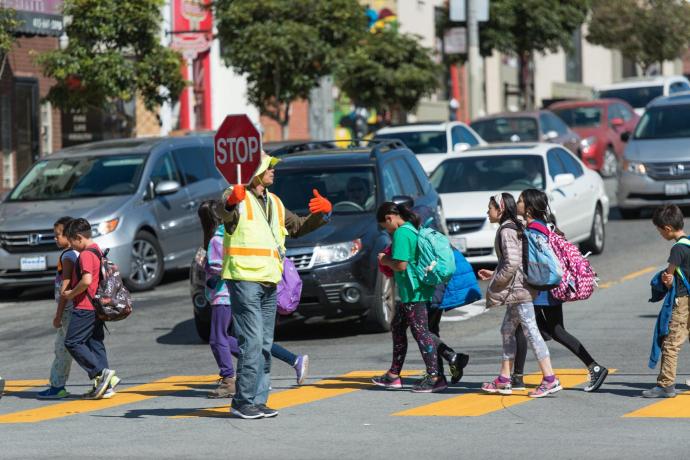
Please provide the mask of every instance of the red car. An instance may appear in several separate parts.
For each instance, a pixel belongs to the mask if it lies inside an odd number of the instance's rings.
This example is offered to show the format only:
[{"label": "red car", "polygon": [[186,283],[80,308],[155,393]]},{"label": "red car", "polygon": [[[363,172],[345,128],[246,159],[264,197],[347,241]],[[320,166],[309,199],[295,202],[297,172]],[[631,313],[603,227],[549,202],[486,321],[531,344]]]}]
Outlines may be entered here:
[{"label": "red car", "polygon": [[561,118],[570,128],[581,136],[580,152],[582,161],[590,168],[598,171],[604,177],[616,176],[625,145],[621,140],[621,134],[625,132],[632,132],[636,125],[639,118],[629,104],[622,100],[616,99],[601,99],[590,101],[571,101],[555,103],[548,108]]}]

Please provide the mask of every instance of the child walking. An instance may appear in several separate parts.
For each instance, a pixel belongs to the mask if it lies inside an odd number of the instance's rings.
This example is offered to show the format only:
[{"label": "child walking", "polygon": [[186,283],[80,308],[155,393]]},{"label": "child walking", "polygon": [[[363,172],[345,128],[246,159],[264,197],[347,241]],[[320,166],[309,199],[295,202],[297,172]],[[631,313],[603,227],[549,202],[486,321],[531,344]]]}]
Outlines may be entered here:
[{"label": "child walking", "polygon": [[[657,331],[661,325],[660,335],[666,335],[661,341],[661,364],[656,386],[642,392],[644,398],[672,398],[676,396],[675,383],[677,369],[678,355],[681,347],[688,339],[689,296],[687,280],[690,273],[690,243],[684,231],[684,216],[679,207],[668,203],[656,209],[653,215],[652,220],[659,233],[664,239],[676,242],[671,249],[666,270],[661,273],[661,282],[669,292],[666,296],[671,296],[672,310],[669,318],[662,313],[658,320]],[[649,366],[653,368],[659,356],[653,350]],[[666,324],[659,324],[662,320]]]},{"label": "child walking", "polygon": [[533,302],[536,292],[527,286],[522,267],[522,244],[526,244],[523,233],[524,228],[517,217],[517,207],[513,196],[508,193],[501,193],[491,198],[488,207],[489,222],[500,224],[494,244],[499,261],[495,271],[481,269],[478,273],[480,280],[491,280],[488,287],[486,299],[487,307],[506,305],[506,311],[501,330],[503,345],[502,365],[498,377],[482,385],[482,390],[488,393],[512,394],[511,375],[512,363],[515,359],[517,346],[515,336],[516,329],[521,326],[531,348],[537,359],[544,378],[539,386],[527,395],[536,398],[543,397],[561,390],[561,385],[551,366],[549,351],[539,331],[536,321]]},{"label": "child walking", "polygon": [[62,293],[68,289],[70,284],[74,267],[79,256],[78,252],[72,249],[65,234],[65,230],[72,218],[65,215],[53,224],[56,244],[63,251],[58,258],[57,271],[55,279],[55,299],[57,303],[57,308],[55,316],[52,322],[53,327],[57,330],[54,343],[54,352],[55,356],[51,368],[49,382],[49,388],[38,393],[38,399],[62,399],[70,396],[65,388],[72,362],[72,358],[65,346],[65,337],[68,329],[72,311],[72,302],[68,301],[62,297]]},{"label": "child walking", "polygon": [[412,334],[418,345],[426,366],[426,375],[415,384],[412,391],[428,393],[444,391],[447,387],[447,382],[440,374],[438,363],[439,338],[429,331],[427,312],[436,287],[426,285],[415,279],[409,278],[415,276],[413,270],[407,270],[407,266],[418,262],[419,256],[417,245],[420,222],[419,217],[405,206],[390,202],[381,204],[377,212],[377,221],[392,237],[392,255],[381,253],[377,256],[381,264],[393,270],[401,301],[397,303],[391,326],[393,341],[393,357],[391,367],[384,375],[372,379],[374,384],[390,389],[402,389],[400,376],[407,350],[407,328],[410,327]]}]

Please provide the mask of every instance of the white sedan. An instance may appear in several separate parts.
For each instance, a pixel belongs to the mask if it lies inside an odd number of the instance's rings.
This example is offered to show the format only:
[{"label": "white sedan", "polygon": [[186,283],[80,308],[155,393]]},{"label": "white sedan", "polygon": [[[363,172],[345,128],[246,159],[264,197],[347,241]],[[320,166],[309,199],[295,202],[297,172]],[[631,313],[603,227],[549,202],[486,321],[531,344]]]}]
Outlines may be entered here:
[{"label": "white sedan", "polygon": [[511,192],[516,200],[522,190],[529,188],[544,190],[548,195],[551,208],[559,227],[570,241],[580,243],[582,249],[597,254],[603,252],[605,239],[605,226],[609,213],[609,201],[602,179],[596,172],[589,169],[574,155],[562,146],[545,143],[494,145],[488,147],[478,147],[465,151],[463,155],[444,160],[431,175],[430,180],[440,195],[451,242],[474,264],[490,264],[498,262],[493,241],[498,225],[489,223],[487,216],[487,208],[490,197],[500,192]]}]

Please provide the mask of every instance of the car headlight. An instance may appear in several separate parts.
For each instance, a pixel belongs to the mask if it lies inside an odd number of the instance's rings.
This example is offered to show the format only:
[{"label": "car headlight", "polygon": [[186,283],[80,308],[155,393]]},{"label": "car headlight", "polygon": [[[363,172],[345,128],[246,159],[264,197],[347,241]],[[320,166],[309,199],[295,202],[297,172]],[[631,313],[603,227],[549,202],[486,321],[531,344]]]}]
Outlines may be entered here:
[{"label": "car headlight", "polygon": [[646,166],[642,163],[632,161],[624,160],[623,165],[623,170],[630,173],[638,175],[646,175]]},{"label": "car headlight", "polygon": [[598,139],[594,136],[590,136],[580,141],[580,145],[582,153],[586,155],[591,153],[594,149],[596,145]]},{"label": "car headlight", "polygon": [[318,246],[315,248],[313,256],[313,266],[342,262],[352,258],[362,250],[362,244],[360,238],[352,241],[328,245]]},{"label": "car headlight", "polygon": [[92,236],[93,238],[102,236],[106,235],[115,231],[118,226],[119,222],[119,218],[115,218],[92,226]]}]

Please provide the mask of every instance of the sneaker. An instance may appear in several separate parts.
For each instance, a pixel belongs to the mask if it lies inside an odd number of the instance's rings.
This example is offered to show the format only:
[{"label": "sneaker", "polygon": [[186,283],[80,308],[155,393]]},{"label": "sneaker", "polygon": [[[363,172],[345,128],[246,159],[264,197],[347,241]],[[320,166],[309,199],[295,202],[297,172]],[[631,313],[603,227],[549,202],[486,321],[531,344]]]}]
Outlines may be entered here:
[{"label": "sneaker", "polygon": [[38,393],[37,395],[37,399],[44,400],[54,400],[67,398],[71,394],[69,394],[64,387],[57,388],[52,386],[47,389]]},{"label": "sneaker", "polygon": [[101,399],[109,399],[113,397],[116,393],[113,389],[109,387],[106,391],[102,396]]},{"label": "sneaker", "polygon": [[247,404],[237,407],[233,401],[230,408],[230,413],[235,416],[239,418],[246,419],[258,419],[264,417],[264,413],[259,410],[256,405]]},{"label": "sneaker", "polygon": [[108,388],[110,384],[112,378],[115,374],[114,370],[109,370],[111,369],[104,368],[99,376],[98,382],[95,391],[94,395],[95,399],[100,399],[105,392]]},{"label": "sneaker", "polygon": [[440,376],[435,379],[430,375],[426,374],[423,378],[418,381],[413,387],[412,392],[419,393],[432,393],[441,392],[447,389],[448,385],[446,379]]},{"label": "sneaker", "polygon": [[207,398],[214,399],[224,398],[228,398],[234,396],[236,389],[236,377],[225,377],[218,380],[218,386],[212,391],[207,394]]},{"label": "sneaker", "polygon": [[526,388],[524,382],[523,374],[512,374],[511,377],[511,386],[513,390],[526,390]]},{"label": "sneaker", "polygon": [[449,363],[449,368],[451,375],[451,383],[455,384],[459,382],[463,376],[463,370],[467,365],[469,361],[469,356],[465,354],[461,353],[456,353],[451,359]]},{"label": "sneaker", "polygon": [[676,395],[675,389],[675,385],[671,385],[667,387],[662,387],[658,385],[650,389],[642,391],[642,396],[645,398],[674,398]]},{"label": "sneaker", "polygon": [[375,385],[383,387],[387,389],[402,389],[403,387],[402,382],[399,376],[397,377],[392,377],[387,372],[381,376],[372,378],[372,381]]},{"label": "sneaker", "polygon": [[528,393],[528,396],[534,398],[540,398],[557,392],[563,389],[558,378],[556,378],[553,382],[549,383],[543,380],[538,387],[534,390]]},{"label": "sneaker", "polygon": [[309,362],[309,355],[299,355],[294,366],[296,373],[296,380],[298,385],[302,385],[304,382],[308,374]]},{"label": "sneaker", "polygon": [[84,399],[95,399],[94,397],[99,380],[99,379],[98,375],[94,380],[92,380],[92,389],[82,395],[83,400]]},{"label": "sneaker", "polygon": [[114,393],[114,389],[121,383],[121,379],[115,375],[111,378],[109,386],[107,391],[109,390],[113,390],[113,395]]},{"label": "sneaker", "polygon": [[608,369],[599,365],[595,363],[589,368],[590,382],[584,389],[585,392],[593,392],[600,388],[606,378],[608,374]]},{"label": "sneaker", "polygon": [[269,407],[264,404],[259,404],[255,406],[261,413],[262,413],[264,418],[271,418],[277,416],[279,412],[275,409],[273,409]]},{"label": "sneaker", "polygon": [[510,381],[504,383],[500,382],[498,378],[492,380],[494,381],[484,383],[481,388],[481,390],[487,393],[495,394],[510,395],[512,394],[512,386]]}]

